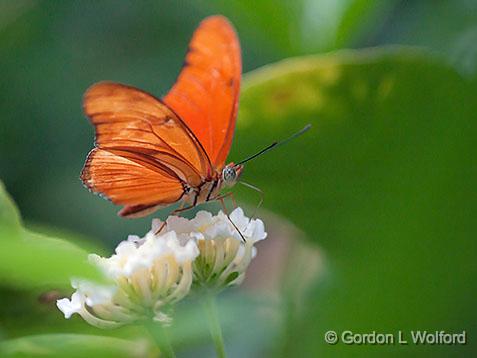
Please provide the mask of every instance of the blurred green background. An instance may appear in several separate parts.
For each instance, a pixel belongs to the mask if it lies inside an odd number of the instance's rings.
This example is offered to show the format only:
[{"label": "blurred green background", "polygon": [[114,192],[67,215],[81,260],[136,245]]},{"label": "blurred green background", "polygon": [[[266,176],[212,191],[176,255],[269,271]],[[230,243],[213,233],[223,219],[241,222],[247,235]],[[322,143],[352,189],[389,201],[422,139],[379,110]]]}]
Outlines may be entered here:
[{"label": "blurred green background", "polygon": [[[475,215],[477,207],[475,145],[477,138],[477,0],[373,0],[113,1],[0,1],[0,178],[18,206],[27,227],[66,238],[107,252],[130,233],[144,234],[149,228],[150,219],[126,220],[116,217],[118,208],[85,190],[78,177],[85,157],[93,143],[93,130],[81,111],[82,94],[89,85],[103,79],[131,84],[160,96],[167,92],[179,72],[191,33],[203,17],[217,12],[228,16],[237,28],[241,41],[245,75],[238,124],[230,160],[236,161],[312,122],[312,130],[298,140],[247,164],[242,178],[265,191],[264,208],[285,218],[303,232],[310,251],[318,246],[325,258],[325,267],[298,302],[289,284],[305,274],[289,259],[288,281],[284,279],[282,300],[278,304],[279,318],[253,314],[269,303],[264,297],[249,296],[224,300],[223,318],[232,328],[225,333],[230,356],[338,356],[399,355],[459,356],[476,354],[477,310],[475,303],[477,280]],[[0,334],[4,339],[49,332],[112,334],[89,329],[78,320],[64,321],[57,311],[37,304],[37,294],[66,280],[60,275],[49,281],[48,263],[42,275],[34,251],[11,243],[11,220],[7,219],[0,236],[2,290],[0,316]],[[323,332],[329,331],[390,332],[417,330],[467,331],[468,343],[464,346],[366,346],[326,345]],[[183,333],[195,330],[187,325],[178,324],[176,336],[184,356],[209,355],[207,337]],[[253,207],[256,195],[240,189],[236,196]],[[133,328],[113,334],[128,338],[138,334]],[[250,324],[263,332],[250,337]],[[28,253],[19,259],[10,253],[24,250]],[[184,322],[192,321],[185,305]],[[46,264],[50,248],[42,248],[43,252]],[[53,247],[56,256],[69,257]]]}]

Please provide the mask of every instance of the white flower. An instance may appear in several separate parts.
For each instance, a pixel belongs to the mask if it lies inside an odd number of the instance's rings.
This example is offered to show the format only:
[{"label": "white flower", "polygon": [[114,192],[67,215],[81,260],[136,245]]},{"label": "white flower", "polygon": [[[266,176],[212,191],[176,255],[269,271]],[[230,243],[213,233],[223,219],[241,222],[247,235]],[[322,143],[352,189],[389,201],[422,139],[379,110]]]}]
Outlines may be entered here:
[{"label": "white flower", "polygon": [[190,220],[174,216],[168,218],[165,225],[158,219],[153,219],[152,230],[142,238],[132,235],[118,245],[113,256],[104,258],[94,254],[89,256],[90,261],[99,267],[112,282],[112,285],[100,285],[82,280],[72,280],[72,286],[77,290],[70,299],[65,298],[57,301],[57,305],[67,319],[76,312],[91,325],[103,328],[111,328],[151,317],[166,324],[171,319],[167,313],[167,307],[183,298],[189,293],[192,283],[196,287],[217,291],[227,286],[240,284],[245,276],[245,272],[256,252],[255,243],[266,238],[263,222],[259,219],[251,220],[244,215],[242,209],[237,208],[230,214],[230,218],[220,211],[216,216],[204,211],[198,212],[195,218]]},{"label": "white flower", "polygon": [[[200,254],[193,263],[194,277],[194,285],[214,290],[219,290],[227,286],[240,284],[245,276],[245,272],[256,253],[255,243],[266,238],[266,234],[263,223],[260,219],[251,220],[245,216],[242,208],[237,208],[230,215],[230,220],[222,211],[215,216],[205,211],[199,211],[194,219],[190,220],[180,217],[169,217],[166,222],[165,230],[175,232],[182,241],[193,240],[198,244]],[[162,223],[156,219],[153,223],[153,228],[159,228]]]},{"label": "white flower", "polygon": [[65,318],[69,319],[72,315],[72,314],[77,313],[81,311],[83,304],[83,300],[84,302],[82,295],[78,292],[76,292],[72,295],[71,300],[65,298],[57,300],[57,305],[60,310],[64,313],[65,317]]},{"label": "white flower", "polygon": [[70,300],[66,298],[57,301],[57,306],[64,314],[68,319],[72,314],[77,313],[90,324],[102,328],[113,328],[124,324],[151,317],[162,322],[168,322],[170,318],[165,311],[168,305],[172,304],[186,296],[190,289],[193,280],[192,263],[199,253],[196,243],[190,240],[181,244],[175,232],[165,232],[155,236],[151,230],[143,239],[129,236],[128,241],[123,241],[117,246],[115,254],[108,258],[104,258],[94,254],[89,256],[90,261],[100,267],[108,279],[112,279],[113,284],[108,286],[81,280],[72,280],[72,285],[76,290]]}]

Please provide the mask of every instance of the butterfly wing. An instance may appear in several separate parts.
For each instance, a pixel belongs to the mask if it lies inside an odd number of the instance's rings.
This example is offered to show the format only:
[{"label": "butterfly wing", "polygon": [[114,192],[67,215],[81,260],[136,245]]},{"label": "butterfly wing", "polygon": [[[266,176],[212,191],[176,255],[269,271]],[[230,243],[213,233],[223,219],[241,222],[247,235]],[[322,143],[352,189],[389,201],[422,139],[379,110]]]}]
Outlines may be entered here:
[{"label": "butterfly wing", "polygon": [[84,99],[84,111],[96,128],[96,148],[89,155],[80,178],[88,188],[105,196],[115,203],[128,206],[121,213],[134,214],[133,207],[140,211],[147,207],[174,203],[182,197],[186,186],[199,186],[211,171],[211,164],[205,152],[191,131],[177,116],[174,112],[154,96],[135,88],[115,83],[103,82],[92,86],[86,93]]},{"label": "butterfly wing", "polygon": [[180,180],[177,176],[156,165],[144,155],[118,150],[107,150],[96,148],[89,153],[80,179],[91,189],[105,196],[115,204],[124,205],[141,205],[168,204],[179,200],[183,194],[184,190]]},{"label": "butterfly wing", "polygon": [[199,140],[209,157],[213,166],[219,169],[223,167],[231,146],[234,132],[237,112],[241,75],[241,57],[239,40],[233,27],[224,16],[212,16],[203,20],[195,32],[190,43],[184,66],[174,86],[164,98],[164,102],[177,113],[188,126]]}]

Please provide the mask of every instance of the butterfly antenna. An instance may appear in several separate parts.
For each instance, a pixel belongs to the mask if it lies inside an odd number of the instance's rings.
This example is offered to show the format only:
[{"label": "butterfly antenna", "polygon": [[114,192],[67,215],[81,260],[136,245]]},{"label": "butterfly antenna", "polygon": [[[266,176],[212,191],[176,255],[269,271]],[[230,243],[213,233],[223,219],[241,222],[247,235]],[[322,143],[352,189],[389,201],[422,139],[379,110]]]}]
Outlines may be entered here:
[{"label": "butterfly antenna", "polygon": [[285,139],[281,141],[276,141],[274,142],[257,153],[235,164],[238,165],[243,164],[267,152],[274,148],[284,144],[300,136],[310,129],[311,128],[311,124],[307,124],[304,128]]}]

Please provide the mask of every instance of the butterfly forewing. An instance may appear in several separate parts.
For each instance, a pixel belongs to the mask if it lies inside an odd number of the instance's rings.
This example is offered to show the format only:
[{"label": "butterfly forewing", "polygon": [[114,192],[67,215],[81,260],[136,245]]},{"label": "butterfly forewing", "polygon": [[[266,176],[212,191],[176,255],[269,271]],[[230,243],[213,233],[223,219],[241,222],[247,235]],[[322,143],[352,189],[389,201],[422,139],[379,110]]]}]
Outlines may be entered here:
[{"label": "butterfly forewing", "polygon": [[192,38],[183,68],[177,81],[164,100],[184,121],[198,138],[208,155],[214,167],[219,169],[223,167],[232,142],[238,106],[238,102],[241,74],[241,60],[239,40],[232,25],[224,16],[213,16],[206,19],[199,25]]},{"label": "butterfly forewing", "polygon": [[110,82],[103,82],[92,86],[86,93],[84,99],[84,108],[85,112],[95,126],[96,132],[96,146],[103,149],[114,149],[132,152],[146,156],[155,161],[160,165],[167,166],[176,172],[181,179],[193,185],[199,185],[210,171],[210,165],[207,157],[197,140],[183,122],[165,105],[148,93],[132,87]]}]

